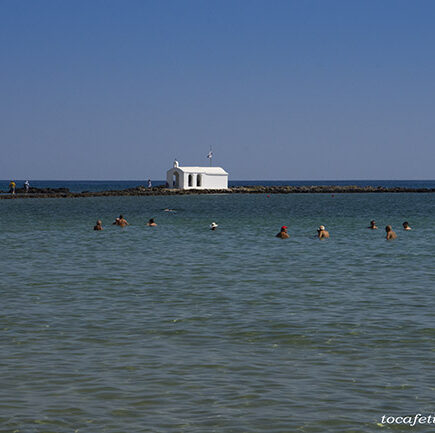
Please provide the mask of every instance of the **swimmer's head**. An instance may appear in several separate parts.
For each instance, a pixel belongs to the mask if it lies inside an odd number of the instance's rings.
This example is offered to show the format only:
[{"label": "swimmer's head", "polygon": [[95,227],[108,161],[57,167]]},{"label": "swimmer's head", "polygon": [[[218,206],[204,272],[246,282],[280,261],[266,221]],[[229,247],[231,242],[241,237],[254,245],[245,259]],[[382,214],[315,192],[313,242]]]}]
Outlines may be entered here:
[{"label": "swimmer's head", "polygon": [[282,226],[281,229],[281,231],[286,231],[288,227],[286,226]]},{"label": "swimmer's head", "polygon": [[149,223],[154,223],[154,218],[150,218],[152,219],[149,219]]},{"label": "swimmer's head", "polygon": [[409,225],[410,224],[406,221],[404,222],[402,223],[404,224],[402,224],[404,228],[408,227]]},{"label": "swimmer's head", "polygon": [[321,225],[320,225],[318,229],[318,231],[322,231],[325,230],[325,226]]},{"label": "swimmer's head", "polygon": [[385,229],[387,233],[388,232],[392,230],[392,226],[391,225],[387,225]]}]

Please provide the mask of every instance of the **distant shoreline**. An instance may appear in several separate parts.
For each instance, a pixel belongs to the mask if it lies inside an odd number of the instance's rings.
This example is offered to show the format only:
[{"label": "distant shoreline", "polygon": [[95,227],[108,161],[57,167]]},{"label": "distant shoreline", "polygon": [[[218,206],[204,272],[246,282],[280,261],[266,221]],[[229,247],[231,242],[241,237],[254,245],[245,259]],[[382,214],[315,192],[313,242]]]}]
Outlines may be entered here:
[{"label": "distant shoreline", "polygon": [[296,186],[289,185],[287,186],[241,186],[233,187],[223,190],[199,190],[191,189],[187,190],[173,189],[169,189],[161,186],[149,188],[141,186],[119,190],[71,192],[66,188],[31,188],[28,193],[21,189],[17,189],[16,196],[4,191],[0,191],[0,199],[37,198],[72,198],[95,197],[122,196],[163,196],[186,195],[215,194],[293,194],[308,193],[325,194],[354,193],[431,193],[435,192],[435,188],[417,188],[370,186],[357,186],[347,185],[343,186],[339,185],[332,186],[328,185]]}]

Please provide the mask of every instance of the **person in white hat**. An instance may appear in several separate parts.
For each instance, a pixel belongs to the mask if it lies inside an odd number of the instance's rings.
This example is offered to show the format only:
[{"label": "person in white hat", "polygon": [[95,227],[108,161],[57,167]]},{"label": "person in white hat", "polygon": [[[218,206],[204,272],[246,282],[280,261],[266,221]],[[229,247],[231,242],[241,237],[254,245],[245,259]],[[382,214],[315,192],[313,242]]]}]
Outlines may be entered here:
[{"label": "person in white hat", "polygon": [[317,230],[317,236],[319,239],[323,239],[328,238],[330,237],[329,232],[324,228],[326,227],[322,225],[321,224]]},{"label": "person in white hat", "polygon": [[210,230],[216,230],[216,229],[218,226],[219,225],[214,222],[212,222],[210,226]]}]

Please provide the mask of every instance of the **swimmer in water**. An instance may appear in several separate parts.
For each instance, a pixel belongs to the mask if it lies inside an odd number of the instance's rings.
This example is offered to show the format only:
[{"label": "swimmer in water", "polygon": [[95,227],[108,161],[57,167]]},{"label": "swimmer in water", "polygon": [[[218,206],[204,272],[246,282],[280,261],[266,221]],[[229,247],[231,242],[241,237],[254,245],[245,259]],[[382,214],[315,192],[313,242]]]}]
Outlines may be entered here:
[{"label": "swimmer in water", "polygon": [[397,237],[396,233],[392,230],[392,226],[391,225],[387,225],[385,231],[386,229],[386,239],[388,240],[392,240],[397,238]]},{"label": "swimmer in water", "polygon": [[371,229],[375,230],[373,229],[378,229],[377,225],[376,227],[376,223],[373,219],[370,223],[370,227],[367,228]]},{"label": "swimmer in water", "polygon": [[213,222],[212,222],[210,226],[210,230],[214,230],[213,231],[217,229],[218,225],[217,223]]},{"label": "swimmer in water", "polygon": [[117,225],[123,227],[129,225],[127,221],[124,219],[123,215],[120,215],[115,221],[113,224],[113,225]]},{"label": "swimmer in water", "polygon": [[278,238],[284,239],[288,239],[289,237],[289,235],[287,231],[288,226],[282,226],[280,232],[275,236]]},{"label": "swimmer in water", "polygon": [[318,227],[317,233],[317,237],[320,239],[325,239],[330,237],[329,233],[330,232],[326,231],[325,226],[322,225]]},{"label": "swimmer in water", "polygon": [[408,231],[411,230],[412,230],[407,221],[405,221],[402,225],[404,230]]},{"label": "swimmer in water", "polygon": [[153,227],[157,226],[157,225],[154,220],[154,218],[150,218],[152,219],[148,219],[150,220],[148,221],[147,226]]},{"label": "swimmer in water", "polygon": [[101,220],[97,220],[95,227],[94,225],[94,230],[101,231],[99,230],[103,230],[102,223],[102,221]]}]

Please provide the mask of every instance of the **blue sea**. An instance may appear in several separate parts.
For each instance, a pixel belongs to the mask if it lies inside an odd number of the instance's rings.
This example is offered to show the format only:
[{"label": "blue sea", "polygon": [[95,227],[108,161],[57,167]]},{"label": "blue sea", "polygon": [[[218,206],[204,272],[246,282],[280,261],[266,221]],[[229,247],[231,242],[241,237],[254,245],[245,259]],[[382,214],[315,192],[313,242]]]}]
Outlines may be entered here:
[{"label": "blue sea", "polygon": [[[308,433],[432,431],[433,425],[406,426],[381,424],[382,416],[434,415],[435,328],[434,315],[435,195],[428,193],[373,194],[213,195],[0,200],[0,432],[47,433],[149,432],[164,433],[278,433],[301,432]],[[147,182],[33,182],[34,186],[69,187],[72,191],[125,188]],[[313,236],[322,223],[332,236],[321,242]],[[391,224],[399,237],[393,241],[385,241],[385,225]],[[123,229],[111,224],[121,212],[131,225]],[[274,237],[282,225],[288,226],[289,240]],[[103,221],[104,231],[92,231],[97,218]],[[379,230],[366,229],[371,219],[376,219]],[[407,219],[413,230],[404,232],[400,224]],[[149,218],[155,218],[158,227],[146,227]],[[208,229],[213,220],[219,225],[215,232]],[[418,185],[433,186],[433,181]]]}]

